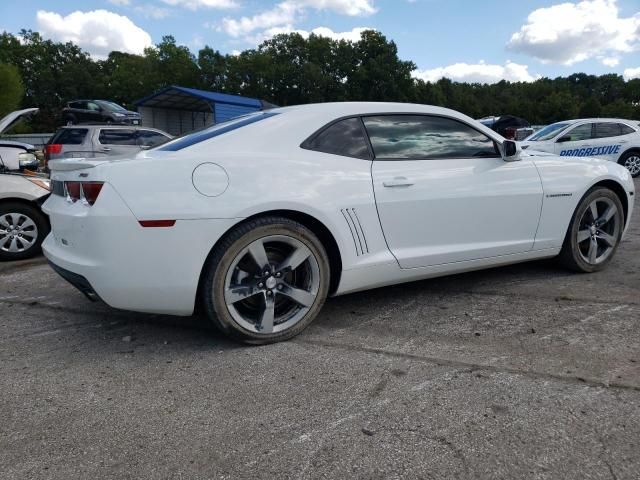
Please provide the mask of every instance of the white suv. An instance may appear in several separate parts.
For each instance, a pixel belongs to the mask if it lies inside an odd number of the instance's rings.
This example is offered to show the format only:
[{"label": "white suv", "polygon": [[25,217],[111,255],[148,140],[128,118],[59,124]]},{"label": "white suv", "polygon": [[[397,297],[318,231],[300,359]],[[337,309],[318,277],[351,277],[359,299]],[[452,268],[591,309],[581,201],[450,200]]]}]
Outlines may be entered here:
[{"label": "white suv", "polygon": [[522,143],[522,148],[553,153],[565,157],[595,157],[616,162],[626,167],[633,177],[638,177],[640,173],[640,122],[621,119],[590,118],[558,122],[547,126],[525,139]]}]

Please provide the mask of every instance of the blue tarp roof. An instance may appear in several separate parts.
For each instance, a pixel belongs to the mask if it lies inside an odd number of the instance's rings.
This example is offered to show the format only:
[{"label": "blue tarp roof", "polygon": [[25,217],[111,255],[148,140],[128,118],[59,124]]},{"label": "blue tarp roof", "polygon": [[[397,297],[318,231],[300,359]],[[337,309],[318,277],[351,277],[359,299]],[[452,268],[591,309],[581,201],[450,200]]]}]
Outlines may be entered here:
[{"label": "blue tarp roof", "polygon": [[263,104],[260,100],[241,96],[208,91],[177,86],[169,86],[151,95],[134,102],[136,106],[154,106],[181,109],[192,109],[203,100],[209,103],[222,103],[250,107],[258,109],[262,108]]}]

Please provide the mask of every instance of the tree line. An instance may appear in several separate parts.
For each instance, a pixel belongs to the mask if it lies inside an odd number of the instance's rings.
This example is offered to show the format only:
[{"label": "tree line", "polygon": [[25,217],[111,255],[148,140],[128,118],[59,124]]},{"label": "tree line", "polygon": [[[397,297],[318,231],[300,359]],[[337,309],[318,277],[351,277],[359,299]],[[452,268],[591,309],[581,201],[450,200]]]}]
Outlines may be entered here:
[{"label": "tree line", "polygon": [[357,43],[312,35],[307,38],[295,33],[279,35],[237,55],[223,54],[207,45],[194,55],[186,46],[179,45],[172,36],[164,36],[161,42],[138,55],[113,51],[104,59],[94,59],[77,45],[46,40],[37,32],[22,30],[19,35],[0,33],[0,115],[16,108],[38,106],[41,110],[29,127],[35,131],[51,131],[61,123],[60,110],[68,101],[79,98],[108,99],[131,108],[134,102],[170,84],[255,97],[281,106],[332,101],[389,101],[423,103],[453,108],[475,118],[498,114],[512,114],[525,118],[533,124],[546,124],[567,118],[606,116],[640,119],[640,79],[627,81],[615,74],[597,76],[578,73],[566,77],[544,78],[528,83],[502,81],[494,84],[458,83],[445,78],[433,83],[413,78],[414,63],[399,58],[396,44],[377,31],[365,31]]}]

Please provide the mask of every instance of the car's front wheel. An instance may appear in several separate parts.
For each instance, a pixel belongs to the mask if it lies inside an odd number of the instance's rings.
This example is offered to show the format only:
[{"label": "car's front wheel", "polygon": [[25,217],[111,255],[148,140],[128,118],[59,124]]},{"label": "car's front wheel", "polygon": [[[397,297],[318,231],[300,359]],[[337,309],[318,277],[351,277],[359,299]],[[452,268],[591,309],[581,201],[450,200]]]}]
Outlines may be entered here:
[{"label": "car's front wheel", "polygon": [[619,197],[610,189],[602,187],[595,187],[586,194],[577,207],[568,230],[560,256],[561,262],[570,269],[581,272],[594,272],[603,269],[611,260],[619,245],[624,228],[624,212]]},{"label": "car's front wheel", "polygon": [[45,216],[34,206],[12,202],[0,204],[0,261],[20,260],[32,257],[39,253],[41,245],[49,230],[49,225]]},{"label": "car's front wheel", "polygon": [[329,261],[324,247],[316,235],[300,223],[282,217],[264,217],[244,223],[229,233],[216,248],[207,262],[203,284],[202,297],[206,314],[220,330],[245,343],[264,344],[286,340],[298,334],[312,322],[319,312],[328,294],[330,275]]}]

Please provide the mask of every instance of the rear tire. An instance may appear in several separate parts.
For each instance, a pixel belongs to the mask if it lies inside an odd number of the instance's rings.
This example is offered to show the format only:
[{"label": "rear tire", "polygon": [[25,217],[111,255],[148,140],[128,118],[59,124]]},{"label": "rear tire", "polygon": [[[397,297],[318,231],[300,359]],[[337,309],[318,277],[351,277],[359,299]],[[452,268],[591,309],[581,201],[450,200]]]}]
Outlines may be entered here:
[{"label": "rear tire", "polygon": [[559,258],[561,264],[574,271],[588,273],[599,271],[606,267],[613,257],[619,245],[624,229],[624,212],[619,197],[610,189],[603,187],[594,187],[586,193],[576,208],[567,232]]},{"label": "rear tire", "polygon": [[629,171],[633,178],[637,178],[640,174],[640,152],[632,151],[633,152],[628,152],[622,155],[619,160],[618,163],[623,166]]},{"label": "rear tire", "polygon": [[214,250],[206,262],[201,294],[203,311],[219,330],[237,340],[256,345],[273,343],[290,339],[304,330],[317,316],[328,294],[330,279],[329,259],[321,242],[311,231],[301,224],[283,217],[265,217],[246,222],[233,229]]},{"label": "rear tire", "polygon": [[42,243],[50,230],[48,220],[40,210],[34,206],[17,202],[0,203],[0,261],[12,261],[30,258],[40,253]]}]

